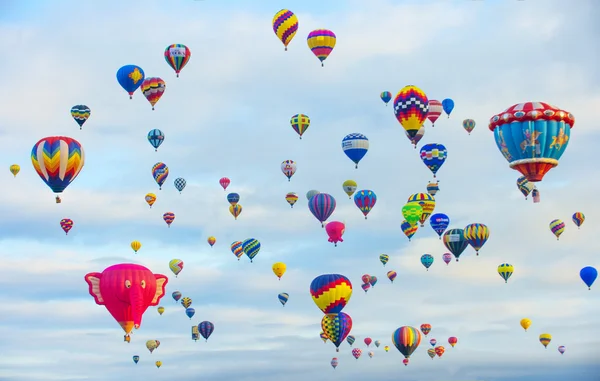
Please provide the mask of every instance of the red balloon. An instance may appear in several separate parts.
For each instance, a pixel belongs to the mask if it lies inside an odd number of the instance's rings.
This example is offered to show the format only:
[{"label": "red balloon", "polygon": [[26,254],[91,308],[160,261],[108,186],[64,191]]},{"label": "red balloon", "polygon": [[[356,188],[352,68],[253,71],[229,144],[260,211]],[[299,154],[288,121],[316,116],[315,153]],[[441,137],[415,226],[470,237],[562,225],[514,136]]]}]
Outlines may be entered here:
[{"label": "red balloon", "polygon": [[133,328],[138,329],[142,321],[142,316],[149,306],[156,306],[165,294],[165,287],[169,279],[163,274],[154,274],[144,266],[133,264],[117,264],[107,268],[101,273],[95,272],[86,274],[84,278],[89,286],[89,292],[98,305],[104,305],[113,317],[121,326],[126,334],[126,342]]},{"label": "red balloon", "polygon": [[228,186],[229,186],[230,182],[231,182],[229,178],[225,177],[224,177],[219,180],[220,185],[222,186],[225,191]]},{"label": "red balloon", "polygon": [[364,339],[364,342],[367,346],[368,348],[371,343],[372,343],[372,339],[368,337]]},{"label": "red balloon", "polygon": [[337,246],[337,242],[343,242],[342,237],[345,231],[345,224],[341,222],[337,221],[333,221],[326,224],[325,229],[329,237],[328,241],[334,243],[334,246]]}]

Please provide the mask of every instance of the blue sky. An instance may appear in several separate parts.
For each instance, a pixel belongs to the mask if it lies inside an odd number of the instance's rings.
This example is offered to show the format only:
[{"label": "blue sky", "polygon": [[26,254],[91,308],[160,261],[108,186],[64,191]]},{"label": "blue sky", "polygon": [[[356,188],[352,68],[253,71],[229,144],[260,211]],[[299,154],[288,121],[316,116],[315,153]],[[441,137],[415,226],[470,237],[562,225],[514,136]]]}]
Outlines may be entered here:
[{"label": "blue sky", "polygon": [[[116,2],[2,2],[0,32],[6,42],[0,64],[5,92],[0,92],[0,133],[3,143],[2,166],[22,165],[16,180],[7,170],[1,173],[5,217],[0,222],[0,337],[0,381],[143,379],[279,380],[284,376],[291,381],[326,378],[433,381],[563,380],[569,376],[592,381],[600,371],[595,350],[599,343],[597,286],[589,292],[579,278],[580,267],[598,265],[596,190],[600,183],[589,153],[595,151],[599,79],[595,1],[580,0],[566,9],[562,1],[273,1],[130,1],[126,7]],[[469,248],[458,263],[442,264],[443,245],[429,227],[421,228],[410,244],[400,230],[402,204],[410,194],[424,191],[432,176],[406,138],[390,107],[385,107],[378,94],[387,89],[394,94],[407,84],[419,85],[431,99],[453,98],[457,104],[450,118],[440,117],[434,129],[428,126],[422,143],[444,143],[449,157],[440,171],[436,211],[449,214],[454,228],[481,221],[491,228],[491,237],[477,258]],[[547,101],[571,112],[577,117],[565,155],[539,186],[543,202],[525,201],[514,184],[519,174],[508,167],[487,127],[488,119],[511,105],[526,101]],[[130,344],[122,343],[122,331],[106,310],[88,295],[84,275],[121,262],[139,263],[169,278],[162,317],[151,306]],[[346,342],[339,353],[319,339],[321,314],[310,298],[309,283],[322,273],[342,273],[352,280],[355,291],[345,311],[353,317],[357,347],[366,336],[383,342],[373,358],[354,359]],[[65,135],[79,140],[87,153],[85,167],[58,204],[30,165],[31,148],[42,136]],[[396,327],[431,323],[430,336],[445,344],[450,335],[460,340],[440,358],[429,359],[424,341],[405,368],[398,350],[383,351]],[[124,64],[135,64],[166,81],[167,90],[154,111],[139,91],[131,101],[115,80],[115,72]],[[334,248],[306,206],[305,193],[312,188],[332,194],[339,204],[331,220],[346,221],[345,241]],[[297,13],[301,28],[285,53],[270,25],[273,14],[284,7]],[[315,28],[331,28],[339,39],[323,69],[305,44],[306,35]],[[349,178],[376,192],[379,198],[367,221],[342,191],[341,183]],[[341,138],[354,131],[367,135],[371,148],[357,169],[341,150]],[[162,56],[166,45],[184,42],[193,56],[178,80]],[[252,264],[245,258],[238,262],[228,248],[231,241],[258,238],[263,247]],[[217,180],[225,175],[233,180],[228,190],[240,193],[243,213],[235,222]],[[191,341],[190,326],[204,320],[212,321],[216,328],[208,343]],[[194,300],[196,314],[191,322],[169,295],[177,289]],[[295,113],[309,114],[312,124],[300,142],[288,122]],[[161,192],[149,173],[155,162],[165,161],[171,172]],[[68,112],[74,104],[87,104],[93,112],[81,131]],[[165,131],[166,141],[156,153],[145,138],[153,127]],[[290,183],[279,170],[281,161],[295,159],[299,168]],[[568,224],[559,242],[550,234],[548,223],[558,217]],[[496,267],[506,261],[516,267],[508,285],[496,274]],[[381,281],[365,295],[360,288],[362,273],[376,275]],[[182,258],[186,267],[176,279],[167,266],[172,258]],[[288,271],[279,282],[270,266],[279,260],[287,263]],[[587,220],[579,231],[570,220],[575,211],[585,212]],[[65,237],[57,222],[72,217],[76,227]],[[418,260],[426,252],[436,259],[427,273]],[[467,117],[478,122],[470,137],[460,124]],[[151,355],[143,344],[150,339],[160,339],[162,345]],[[292,210],[283,197],[292,190],[301,196]],[[181,196],[171,183],[178,176],[188,180]],[[554,335],[546,351],[537,339],[544,331]],[[159,197],[151,210],[142,197],[152,191]],[[161,218],[169,210],[177,217],[169,230]],[[279,292],[289,292],[290,300],[283,309],[276,299]],[[528,333],[518,326],[523,316],[534,321]],[[128,246],[135,238],[144,244],[137,255]],[[392,257],[385,269],[377,259],[382,252]],[[384,276],[389,269],[399,273],[393,285]],[[335,355],[341,363],[334,372],[328,363]],[[213,249],[205,241],[211,234],[218,239]],[[568,348],[562,357],[556,349],[561,344]],[[141,355],[140,364],[132,364],[132,355]]]}]

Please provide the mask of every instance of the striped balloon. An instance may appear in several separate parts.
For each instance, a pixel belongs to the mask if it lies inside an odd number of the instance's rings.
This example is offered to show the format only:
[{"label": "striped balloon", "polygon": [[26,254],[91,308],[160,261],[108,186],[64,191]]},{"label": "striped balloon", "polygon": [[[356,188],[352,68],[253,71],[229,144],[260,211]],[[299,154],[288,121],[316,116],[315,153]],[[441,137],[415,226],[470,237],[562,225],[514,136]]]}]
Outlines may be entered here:
[{"label": "striped balloon", "polygon": [[83,125],[87,120],[90,117],[91,111],[88,106],[84,105],[76,105],[72,107],[70,111],[73,118],[77,123],[80,127],[81,130]]},{"label": "striped balloon", "polygon": [[175,214],[171,212],[167,212],[163,214],[163,219],[167,224],[170,229],[170,226],[174,220],[175,218]]},{"label": "striped balloon", "polygon": [[169,170],[166,164],[165,164],[161,162],[157,162],[152,168],[152,174],[155,181],[159,186],[159,190],[161,190],[164,183],[169,174]]},{"label": "striped balloon", "polygon": [[459,258],[469,244],[465,238],[463,229],[449,229],[442,237],[443,242],[446,248],[453,254],[457,261],[459,261]]},{"label": "striped balloon", "polygon": [[385,266],[389,260],[389,255],[385,254],[380,254],[379,258],[382,264]]},{"label": "striped balloon", "polygon": [[164,56],[166,61],[175,71],[177,77],[179,77],[179,73],[185,66],[189,61],[191,57],[191,53],[190,49],[186,46],[182,44],[173,44],[166,47],[164,52]]},{"label": "striped balloon", "polygon": [[289,294],[287,293],[281,293],[278,295],[278,299],[282,305],[283,307],[286,304],[289,298]]},{"label": "striped balloon", "polygon": [[438,191],[440,190],[439,185],[437,182],[432,182],[427,184],[427,193],[431,195],[431,196],[435,196]]},{"label": "striped balloon", "polygon": [[214,325],[212,322],[206,321],[202,321],[198,326],[199,331],[201,336],[207,341],[209,337],[210,337],[214,330]]},{"label": "striped balloon", "polygon": [[334,197],[328,194],[324,193],[318,193],[310,198],[308,204],[309,209],[314,216],[321,222],[321,226],[324,227],[324,223],[331,215],[334,211],[336,207],[336,201]]},{"label": "striped balloon", "polygon": [[560,236],[564,231],[565,227],[565,223],[562,220],[558,219],[554,219],[556,220],[551,221],[549,225],[550,229],[552,232],[557,238],[558,241]]},{"label": "striped balloon", "polygon": [[387,105],[391,100],[393,95],[388,91],[382,91],[380,95],[381,100]]},{"label": "striped balloon", "polygon": [[580,212],[577,212],[573,214],[572,219],[575,224],[578,228],[582,225],[585,220],[585,218],[584,214]]},{"label": "striped balloon", "polygon": [[396,118],[405,130],[410,138],[415,137],[425,121],[427,117],[429,109],[429,101],[426,95],[422,90],[415,86],[409,85],[401,89],[396,96],[394,100],[394,110]]},{"label": "striped balloon", "polygon": [[317,277],[311,282],[310,291],[312,298],[317,307],[322,310],[324,314],[333,314],[341,312],[346,305],[352,294],[352,284],[348,278],[342,275],[336,274],[324,274]]},{"label": "striped balloon", "polygon": [[295,35],[298,29],[298,20],[295,14],[289,10],[283,9],[278,12],[274,15],[272,22],[272,26],[275,33],[278,38],[284,45],[286,51],[287,51],[287,47]]},{"label": "striped balloon", "polygon": [[321,327],[323,331],[327,336],[331,342],[335,345],[337,353],[339,350],[339,346],[346,338],[350,332],[352,328],[352,320],[350,316],[342,312],[334,314],[327,314],[323,316],[321,323]]},{"label": "striped balloon", "polygon": [[397,276],[397,272],[396,272],[392,270],[393,271],[388,271],[387,274],[388,279],[393,283],[393,282]]},{"label": "striped balloon", "polygon": [[431,121],[432,125],[434,128],[434,124],[442,113],[443,111],[443,107],[441,102],[437,100],[429,100],[427,118]]},{"label": "striped balloon", "polygon": [[71,219],[65,218],[60,221],[60,225],[64,232],[68,235],[68,232],[72,229],[73,225],[73,221]]},{"label": "striped balloon", "polygon": [[413,327],[407,326],[402,326],[395,331],[392,335],[392,341],[395,346],[404,357],[408,359],[410,356],[417,348],[420,344],[421,340],[421,332],[417,329]]},{"label": "striped balloon", "polygon": [[247,255],[251,262],[252,262],[254,257],[259,253],[261,246],[260,242],[257,240],[253,238],[249,238],[249,239],[244,240],[242,244],[242,248],[245,254]]},{"label": "striped balloon", "polygon": [[401,229],[406,236],[409,240],[410,243],[412,237],[414,236],[418,229],[418,224],[412,225],[408,222],[404,220],[401,225]]},{"label": "striped balloon", "polygon": [[144,95],[151,105],[153,111],[155,105],[159,100],[162,96],[166,88],[166,84],[161,78],[155,77],[145,78],[142,83],[141,90]]},{"label": "striped balloon", "polygon": [[351,347],[355,341],[356,340],[354,336],[350,335],[349,335],[346,340]]},{"label": "striped balloon", "polygon": [[150,144],[155,148],[155,152],[156,152],[158,147],[164,142],[164,138],[165,138],[164,134],[161,130],[157,129],[153,129],[148,132],[147,138]]},{"label": "striped balloon", "polygon": [[238,259],[238,262],[244,253],[243,248],[243,243],[240,241],[236,241],[232,243],[230,247],[232,252]]},{"label": "striped balloon", "polygon": [[290,205],[292,209],[294,205],[296,203],[298,199],[298,195],[297,194],[293,192],[290,192],[285,195],[286,202],[287,201]]},{"label": "striped balloon", "polygon": [[324,65],[323,61],[329,56],[336,44],[336,35],[332,31],[324,29],[318,29],[310,32],[307,38],[307,43],[309,47],[313,53],[321,62],[323,67]]},{"label": "striped balloon", "polygon": [[62,136],[54,136],[41,139],[33,146],[31,154],[32,165],[42,180],[51,188],[54,193],[61,193],[77,177],[84,165],[84,151],[80,143],[74,139]]},{"label": "striped balloon", "polygon": [[508,280],[512,275],[514,271],[514,267],[510,264],[506,263],[502,263],[504,264],[499,265],[497,270],[499,274],[505,281],[506,284]]},{"label": "striped balloon", "polygon": [[467,225],[464,230],[464,237],[471,246],[476,250],[477,256],[479,251],[484,245],[488,239],[490,234],[489,229],[486,225],[479,223],[472,223],[474,224]]}]

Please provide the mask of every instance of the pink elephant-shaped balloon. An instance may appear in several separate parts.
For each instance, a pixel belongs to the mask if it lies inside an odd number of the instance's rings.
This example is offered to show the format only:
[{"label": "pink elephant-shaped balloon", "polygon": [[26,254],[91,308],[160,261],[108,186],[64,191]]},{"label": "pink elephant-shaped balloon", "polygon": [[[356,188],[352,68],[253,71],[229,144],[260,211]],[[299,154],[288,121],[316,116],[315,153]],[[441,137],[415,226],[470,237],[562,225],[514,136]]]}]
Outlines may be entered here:
[{"label": "pink elephant-shaped balloon", "polygon": [[156,306],[165,294],[165,287],[169,280],[165,275],[153,274],[150,270],[143,266],[135,264],[117,264],[107,268],[101,273],[95,272],[86,274],[84,278],[89,286],[89,294],[94,297],[96,304],[105,306],[112,316],[121,326],[126,333],[125,341],[129,342],[129,334],[133,328],[138,329],[141,324],[143,314],[149,306]]},{"label": "pink elephant-shaped balloon", "polygon": [[345,231],[345,224],[341,222],[337,221],[333,221],[326,224],[325,228],[327,233],[329,237],[328,241],[334,243],[335,246],[337,246],[337,242],[343,242],[342,237]]}]

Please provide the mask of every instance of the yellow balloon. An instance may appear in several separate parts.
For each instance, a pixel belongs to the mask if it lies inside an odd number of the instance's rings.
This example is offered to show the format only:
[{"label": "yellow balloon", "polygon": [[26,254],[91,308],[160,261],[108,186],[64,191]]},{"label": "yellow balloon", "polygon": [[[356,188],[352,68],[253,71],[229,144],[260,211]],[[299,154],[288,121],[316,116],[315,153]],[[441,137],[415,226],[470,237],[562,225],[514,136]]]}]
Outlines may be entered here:
[{"label": "yellow balloon", "polygon": [[547,333],[544,333],[539,336],[539,340],[546,349],[547,346],[550,342],[552,338],[552,336],[551,335]]},{"label": "yellow balloon", "polygon": [[160,361],[156,361],[155,364],[157,368],[160,368],[162,364],[162,362]]},{"label": "yellow balloon", "polygon": [[344,191],[349,197],[350,200],[352,196],[356,191],[357,189],[357,183],[353,180],[347,180],[342,184],[343,186]]},{"label": "yellow balloon", "polygon": [[139,249],[140,249],[142,245],[139,241],[135,240],[131,242],[131,247],[134,251],[136,254]]},{"label": "yellow balloon", "polygon": [[387,353],[388,352],[390,348],[389,346],[385,346],[384,349]]},{"label": "yellow balloon", "polygon": [[273,264],[272,269],[274,273],[279,279],[283,276],[286,271],[286,264],[281,262],[276,262],[278,263]]},{"label": "yellow balloon", "polygon": [[239,204],[231,205],[229,208],[230,213],[231,213],[235,220],[237,220],[237,217],[241,214],[242,210],[242,206],[238,203]]},{"label": "yellow balloon", "polygon": [[14,164],[10,166],[10,171],[16,178],[16,176],[20,171],[20,166],[16,164]]},{"label": "yellow balloon", "polygon": [[145,201],[147,202],[151,209],[152,206],[155,202],[157,197],[156,196],[154,193],[147,193],[145,197]]},{"label": "yellow balloon", "polygon": [[160,315],[162,315],[164,313],[165,309],[164,307],[160,306],[159,306],[157,310]]},{"label": "yellow balloon", "polygon": [[524,318],[520,320],[520,324],[525,331],[530,327],[532,323],[530,319],[526,318]]}]

